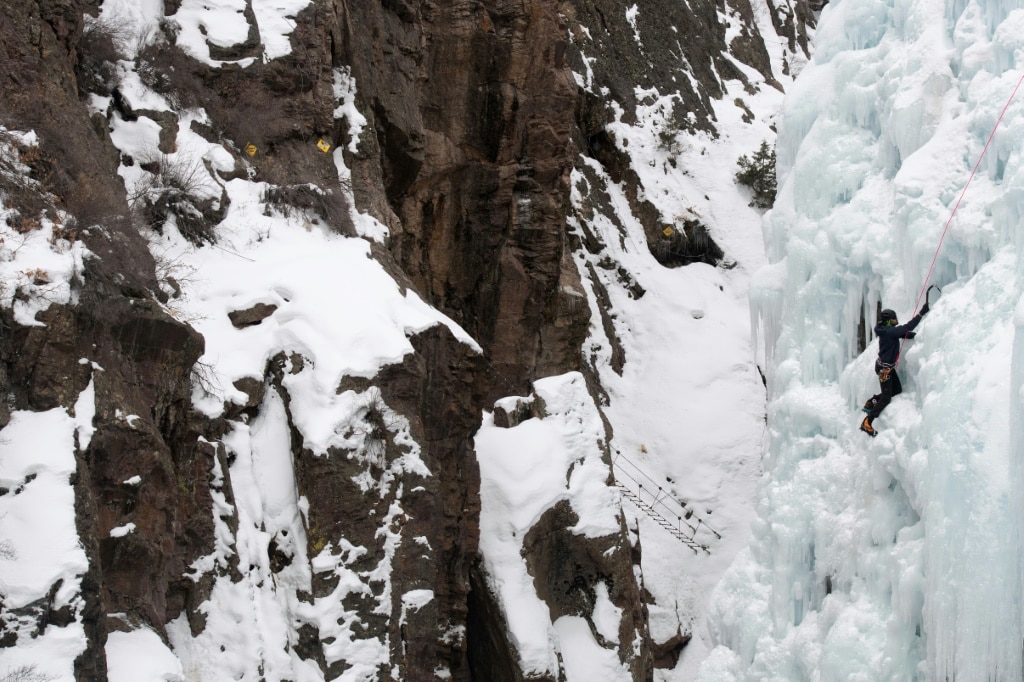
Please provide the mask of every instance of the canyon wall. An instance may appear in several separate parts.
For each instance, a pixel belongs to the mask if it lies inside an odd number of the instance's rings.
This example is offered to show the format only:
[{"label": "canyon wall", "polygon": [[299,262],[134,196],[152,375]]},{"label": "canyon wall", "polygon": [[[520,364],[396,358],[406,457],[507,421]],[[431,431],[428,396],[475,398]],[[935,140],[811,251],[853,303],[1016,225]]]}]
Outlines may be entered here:
[{"label": "canyon wall", "polygon": [[[600,238],[571,232],[567,223],[616,214],[586,157],[626,189],[631,212],[642,221],[652,254],[666,267],[729,261],[699,220],[667,234],[676,222],[645,199],[643,184],[608,124],[633,120],[642,90],[678,93],[671,119],[683,133],[718,134],[712,101],[724,96],[723,80],[748,81],[738,62],[777,86],[748,0],[680,4],[659,0],[641,3],[638,15],[609,0],[313,1],[295,13],[287,54],[268,59],[251,2],[238,3],[250,37],[228,47],[210,39],[207,60],[179,45],[188,1],[166,2],[155,33],[142,40],[99,22],[100,0],[29,0],[0,7],[0,124],[8,131],[35,131],[37,144],[12,143],[10,167],[0,180],[7,226],[20,236],[50,228],[54,249],[82,245],[89,253],[66,301],[49,302],[28,326],[12,302],[39,294],[20,287],[0,311],[0,428],[16,413],[61,408],[73,414],[84,390],[95,391],[90,437],[79,431],[73,476],[77,531],[89,563],[72,599],[49,597],[11,609],[0,624],[3,645],[16,647],[47,627],[81,626],[86,643],[73,664],[77,680],[106,680],[109,635],[148,627],[179,652],[183,641],[210,638],[217,591],[251,583],[280,598],[288,657],[334,680],[355,664],[333,646],[341,637],[380,644],[377,679],[523,679],[501,604],[478,560],[480,480],[473,439],[483,412],[502,396],[527,395],[539,378],[582,370],[597,404],[602,404],[598,373],[582,347],[594,320],[574,252],[602,253]],[[370,376],[347,376],[329,392],[361,396],[348,421],[354,445],[318,451],[302,434],[293,382],[313,361],[296,352],[270,356],[260,376],[246,377],[218,411],[197,410],[192,397],[203,381],[204,336],[172,310],[176,283],[163,272],[143,233],[167,229],[168,218],[195,248],[209,248],[230,208],[229,193],[190,202],[140,202],[122,179],[124,168],[147,164],[117,145],[117,124],[142,120],[159,130],[159,153],[172,156],[186,131],[226,150],[234,168],[205,168],[219,185],[246,178],[265,184],[278,204],[315,213],[330,234],[358,239],[357,214],[369,215],[388,229],[368,250],[399,288],[417,295],[469,333],[478,349],[440,324],[408,334],[413,351]],[[677,643],[653,642],[646,623],[648,597],[636,577],[639,553],[621,521],[619,532],[595,540],[570,532],[578,520],[565,505],[550,508],[524,542],[525,559],[552,614],[588,615],[596,582],[612,582],[611,600],[627,614],[616,649],[635,680],[651,679],[655,660]],[[303,505],[297,526],[244,528],[239,499],[237,435],[274,414],[285,421],[295,499]],[[804,4],[768,4],[776,35],[796,54],[806,48],[805,23],[814,21]],[[355,84],[351,102],[363,120],[337,114],[339,73]],[[269,313],[252,307],[236,310],[235,329],[260,325]],[[127,85],[118,70],[134,72],[145,91],[170,103],[159,109]],[[576,169],[591,182],[582,206],[571,201]],[[257,556],[240,549],[247,532],[263,542]],[[430,593],[431,599],[413,609],[405,595]],[[341,153],[342,161],[315,148],[317,139]],[[425,469],[402,468],[413,451]],[[323,616],[329,601],[345,616]]]}]

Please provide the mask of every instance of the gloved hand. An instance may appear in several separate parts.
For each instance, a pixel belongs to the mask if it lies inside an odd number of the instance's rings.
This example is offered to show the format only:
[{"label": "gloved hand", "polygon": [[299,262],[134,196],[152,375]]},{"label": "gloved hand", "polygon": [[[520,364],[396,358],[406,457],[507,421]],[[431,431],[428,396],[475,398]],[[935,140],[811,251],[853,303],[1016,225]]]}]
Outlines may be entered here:
[{"label": "gloved hand", "polygon": [[922,317],[926,316],[930,310],[930,308],[929,304],[926,299],[925,304],[920,308],[919,315]]}]

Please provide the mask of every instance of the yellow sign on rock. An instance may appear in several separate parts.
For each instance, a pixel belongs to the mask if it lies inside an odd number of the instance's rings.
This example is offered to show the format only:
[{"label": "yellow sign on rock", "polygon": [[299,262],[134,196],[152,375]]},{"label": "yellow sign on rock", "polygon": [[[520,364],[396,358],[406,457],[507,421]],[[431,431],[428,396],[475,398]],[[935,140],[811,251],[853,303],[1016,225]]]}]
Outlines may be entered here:
[{"label": "yellow sign on rock", "polygon": [[253,157],[257,153],[258,149],[254,144],[250,142],[246,145],[244,149],[247,155]]},{"label": "yellow sign on rock", "polygon": [[665,227],[662,233],[665,237],[670,237],[673,235],[674,231],[672,227]]},{"label": "yellow sign on rock", "polygon": [[331,145],[323,139],[318,139],[317,146],[322,152],[326,153],[330,151]]}]

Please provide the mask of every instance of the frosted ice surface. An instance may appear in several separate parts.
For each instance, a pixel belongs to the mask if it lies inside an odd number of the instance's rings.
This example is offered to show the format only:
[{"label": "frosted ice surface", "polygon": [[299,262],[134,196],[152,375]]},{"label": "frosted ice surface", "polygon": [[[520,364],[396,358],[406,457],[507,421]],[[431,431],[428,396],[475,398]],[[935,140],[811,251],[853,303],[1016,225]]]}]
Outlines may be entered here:
[{"label": "frosted ice surface", "polygon": [[[840,0],[825,7],[815,41],[815,56],[789,92],[778,140],[780,198],[763,223],[769,264],[752,281],[751,299],[768,366],[770,444],[751,545],[732,565],[713,597],[712,627],[718,645],[701,668],[701,680],[823,679],[1022,680],[1022,495],[1024,336],[1022,247],[1024,94],[1010,104],[942,245],[929,282],[924,281],[947,221],[1024,66],[1024,10],[999,2]],[[857,431],[860,404],[878,388],[872,369],[876,348],[871,330],[879,302],[909,320],[927,282],[944,288],[914,340],[905,344],[899,366],[905,390],[875,423],[881,434],[872,440]]]}]

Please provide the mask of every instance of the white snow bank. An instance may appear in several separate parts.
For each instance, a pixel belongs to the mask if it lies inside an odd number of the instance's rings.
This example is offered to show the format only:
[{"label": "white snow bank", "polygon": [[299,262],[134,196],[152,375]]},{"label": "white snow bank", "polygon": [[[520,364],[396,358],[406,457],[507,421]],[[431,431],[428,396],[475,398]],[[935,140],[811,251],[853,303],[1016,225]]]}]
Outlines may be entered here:
[{"label": "white snow bank", "polygon": [[[261,61],[265,62],[285,56],[291,53],[290,35],[296,27],[295,17],[311,4],[309,0],[183,0],[176,13],[166,18],[174,27],[176,45],[194,58],[214,67],[230,64],[246,67],[256,62],[252,57],[235,60],[220,60],[212,58],[210,47],[227,48],[242,44],[256,31],[261,49]],[[159,25],[165,20],[163,3],[159,0],[103,0],[100,20],[118,26],[123,26],[131,36],[149,36],[160,30]],[[126,45],[130,50],[136,46],[130,38]],[[246,14],[246,8],[251,9],[251,17]]]},{"label": "white snow bank", "polygon": [[554,624],[567,680],[574,681],[600,680],[603,682],[628,681],[633,679],[627,666],[619,661],[617,651],[603,648],[596,640],[585,618],[574,616],[561,616]]},{"label": "white snow bank", "polygon": [[110,682],[183,682],[185,678],[181,664],[156,633],[147,628],[127,632],[116,631],[109,633],[105,649],[108,668],[108,678]]},{"label": "white snow bank", "polygon": [[[266,209],[262,199],[268,185],[237,178],[223,184],[231,201],[227,215],[217,229],[218,244],[196,249],[168,225],[163,235],[151,234],[151,246],[162,275],[175,278],[184,293],[170,304],[174,314],[191,323],[206,339],[206,352],[199,362],[203,389],[194,396],[196,406],[211,417],[220,414],[225,400],[244,401],[247,396],[232,385],[244,377],[262,378],[268,360],[279,353],[304,359],[287,380],[293,399],[303,404],[293,412],[309,447],[318,453],[335,443],[340,425],[332,415],[344,410],[336,391],[342,376],[372,377],[383,365],[399,361],[413,349],[407,337],[437,324],[445,324],[457,338],[479,352],[479,346],[457,324],[428,305],[411,290],[403,290],[371,255],[368,242],[334,234],[313,215],[283,216]],[[156,148],[156,130],[141,117],[138,122],[116,121],[112,138],[122,151],[143,157]],[[227,153],[222,146],[210,144],[183,125],[178,136],[178,153],[165,156],[169,163],[198,163]],[[261,322],[238,330],[227,316],[258,304],[277,307]],[[120,169],[130,187],[144,181],[137,165]],[[220,184],[197,165],[211,196],[220,196]]]}]

